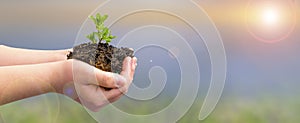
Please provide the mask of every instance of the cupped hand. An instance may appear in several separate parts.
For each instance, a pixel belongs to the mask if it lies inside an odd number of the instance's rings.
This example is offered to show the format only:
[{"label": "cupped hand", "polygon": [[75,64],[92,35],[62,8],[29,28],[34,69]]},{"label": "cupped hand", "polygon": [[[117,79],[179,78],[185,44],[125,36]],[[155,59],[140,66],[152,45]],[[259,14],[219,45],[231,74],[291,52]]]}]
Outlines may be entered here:
[{"label": "cupped hand", "polygon": [[73,80],[78,97],[76,100],[86,107],[92,111],[97,111],[104,106],[117,100],[125,93],[127,92],[128,88],[132,82],[134,76],[135,70],[137,63],[137,59],[128,57],[123,61],[122,72],[119,74],[113,73],[100,70],[87,64],[77,60],[72,60],[68,61],[73,64],[72,65]]}]

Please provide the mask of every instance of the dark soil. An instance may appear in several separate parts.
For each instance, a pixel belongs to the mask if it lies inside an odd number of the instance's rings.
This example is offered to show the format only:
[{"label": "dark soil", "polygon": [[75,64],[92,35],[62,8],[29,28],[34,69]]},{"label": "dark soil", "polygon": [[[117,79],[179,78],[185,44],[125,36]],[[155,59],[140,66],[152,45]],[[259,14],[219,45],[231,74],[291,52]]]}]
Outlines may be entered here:
[{"label": "dark soil", "polygon": [[129,57],[133,57],[133,53],[134,53],[131,49],[127,48],[117,48],[113,46],[106,43],[92,44],[94,43],[85,43],[74,47],[72,52],[70,52],[67,56],[68,59],[76,59],[82,61],[98,68],[104,71],[110,72],[119,73],[122,71],[122,67],[124,59],[128,56]]}]

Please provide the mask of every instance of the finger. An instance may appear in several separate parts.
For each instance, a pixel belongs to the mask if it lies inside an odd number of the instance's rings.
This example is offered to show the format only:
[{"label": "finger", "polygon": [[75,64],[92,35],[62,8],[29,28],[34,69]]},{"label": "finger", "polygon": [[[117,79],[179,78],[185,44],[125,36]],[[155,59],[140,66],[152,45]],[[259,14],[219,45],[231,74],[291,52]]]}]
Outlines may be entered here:
[{"label": "finger", "polygon": [[102,101],[101,105],[100,105],[97,107],[98,109],[103,107],[109,104],[114,102],[120,98],[121,98],[123,94],[117,89],[113,89],[110,91],[104,91],[102,88],[101,90],[104,97],[105,95],[105,99],[106,100]]},{"label": "finger", "polygon": [[118,89],[124,94],[126,94],[128,91],[128,87],[129,89],[130,84],[129,84],[125,86]]},{"label": "finger", "polygon": [[134,78],[134,75],[137,64],[137,59],[135,56],[132,60],[131,67],[131,72],[130,77],[133,78]]},{"label": "finger", "polygon": [[112,103],[120,99],[124,94],[120,95],[116,97],[109,100],[110,103]]},{"label": "finger", "polygon": [[75,101],[79,102],[86,107],[92,111],[98,111],[100,108],[105,102],[103,94],[100,92],[98,91],[100,90],[96,88],[101,88],[94,85],[77,85],[79,86],[75,86],[78,93],[79,99],[75,99]]},{"label": "finger", "polygon": [[98,69],[83,62],[76,60],[72,60],[73,64],[73,76],[75,81],[86,85],[96,85],[108,88],[118,88],[124,86],[126,82],[126,79],[123,77],[117,74],[112,73],[103,71]]},{"label": "finger", "polygon": [[130,77],[129,79],[131,70],[131,64],[132,58],[128,57],[127,56],[123,62],[122,71],[120,74],[125,77],[128,81],[131,81]]},{"label": "finger", "polygon": [[97,81],[99,85],[99,86],[109,88],[119,88],[124,86],[126,82],[126,79],[125,78],[121,76],[110,72],[106,72],[98,69],[94,70],[96,71],[96,75]]},{"label": "finger", "polygon": [[124,94],[118,89],[113,89],[109,91],[102,90],[102,92],[108,101],[109,101],[116,98],[117,97],[121,96],[122,95]]},{"label": "finger", "polygon": [[106,91],[102,88],[98,87],[94,85],[83,85],[85,86],[80,86],[76,88],[80,90],[78,91],[79,95],[79,99],[76,99],[74,100],[82,104],[89,109],[96,112],[101,108],[106,105],[110,103],[110,99],[111,100],[122,95],[122,92],[117,89],[113,89],[110,91]]}]

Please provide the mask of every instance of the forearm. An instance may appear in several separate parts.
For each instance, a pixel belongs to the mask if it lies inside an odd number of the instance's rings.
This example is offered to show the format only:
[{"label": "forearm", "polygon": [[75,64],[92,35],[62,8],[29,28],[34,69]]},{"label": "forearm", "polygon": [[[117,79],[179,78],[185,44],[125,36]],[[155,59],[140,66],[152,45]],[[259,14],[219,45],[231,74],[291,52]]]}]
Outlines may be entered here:
[{"label": "forearm", "polygon": [[69,51],[67,50],[34,50],[15,48],[9,47],[2,45],[0,45],[0,55],[1,57],[0,62],[0,66],[18,65],[29,64],[35,64],[42,63],[59,61],[68,59],[67,58],[66,55],[67,55]]},{"label": "forearm", "polygon": [[60,61],[62,62],[57,62],[41,64],[33,65],[16,66],[0,67],[0,105],[1,105],[26,98],[50,92],[55,92],[62,93],[62,91],[64,84],[72,80],[72,73],[68,73],[69,65],[68,61]]}]

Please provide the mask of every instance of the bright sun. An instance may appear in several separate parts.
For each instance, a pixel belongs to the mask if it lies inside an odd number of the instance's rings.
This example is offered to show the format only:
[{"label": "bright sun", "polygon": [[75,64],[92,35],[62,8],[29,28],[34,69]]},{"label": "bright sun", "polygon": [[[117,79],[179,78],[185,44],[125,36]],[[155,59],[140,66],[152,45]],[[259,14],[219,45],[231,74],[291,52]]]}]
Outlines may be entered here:
[{"label": "bright sun", "polygon": [[275,7],[267,7],[263,9],[262,13],[261,18],[264,24],[271,26],[273,26],[277,24],[280,18],[279,19],[279,14],[278,9],[277,11]]},{"label": "bright sun", "polygon": [[246,12],[246,19],[247,29],[252,36],[261,41],[271,43],[283,40],[288,37],[294,29],[296,24],[296,16],[297,18],[296,11],[294,5],[287,0],[252,0],[247,7]]}]

